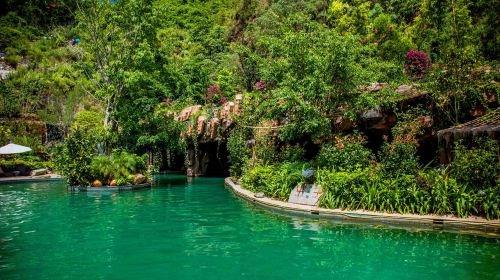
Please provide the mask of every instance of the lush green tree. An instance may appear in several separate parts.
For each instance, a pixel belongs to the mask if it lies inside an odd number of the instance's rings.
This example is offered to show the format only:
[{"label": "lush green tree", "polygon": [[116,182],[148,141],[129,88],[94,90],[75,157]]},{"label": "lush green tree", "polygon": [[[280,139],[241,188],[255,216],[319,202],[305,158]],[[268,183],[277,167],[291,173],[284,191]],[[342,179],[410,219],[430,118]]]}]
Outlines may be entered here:
[{"label": "lush green tree", "polygon": [[87,185],[91,183],[92,179],[91,165],[92,159],[96,152],[96,142],[93,140],[92,135],[89,135],[80,130],[76,130],[67,137],[64,143],[56,149],[55,156],[55,164],[56,170],[66,177],[67,183],[71,186]]},{"label": "lush green tree", "polygon": [[500,10],[500,1],[484,0],[479,0],[477,1],[471,1],[469,6],[470,14],[472,18],[472,22],[476,36],[480,38],[480,43],[479,45],[485,58],[489,60],[499,60],[499,56],[500,52],[499,48],[500,44],[500,37],[497,26],[500,26],[500,18],[497,11]]},{"label": "lush green tree", "polygon": [[[95,95],[104,102],[105,111],[104,128],[116,129],[116,121],[114,115],[116,103],[129,92],[130,85],[138,87],[138,83],[146,84],[153,71],[154,57],[151,50],[154,33],[152,26],[154,18],[151,13],[151,2],[135,1],[124,1],[112,2],[95,0],[79,3],[77,12],[78,28],[80,34],[82,51],[81,58],[86,64],[89,78],[97,78],[97,90]],[[148,87],[156,85],[152,83]]]},{"label": "lush green tree", "polygon": [[[233,117],[236,126],[245,126],[245,138],[239,132],[229,138],[234,175],[243,171],[246,160],[239,156],[250,150],[238,146],[246,140],[255,139],[257,161],[268,163],[302,158],[306,149],[312,159],[311,146],[331,142],[337,135],[337,121],[359,121],[366,110],[373,109],[390,111],[408,97],[395,91],[398,85],[414,83],[429,94],[434,122],[432,130],[471,120],[472,112],[497,108],[499,90],[494,82],[498,76],[493,60],[497,58],[497,1],[437,0],[410,1],[324,0],[220,0],[198,1],[171,0],[69,1],[24,1],[8,0],[9,13],[0,12],[0,40],[1,64],[14,70],[8,78],[0,81],[0,116],[9,118],[35,115],[46,122],[72,126],[71,131],[79,131],[107,143],[105,151],[110,152],[114,148],[159,155],[164,163],[185,150],[185,143],[178,139],[185,125],[174,120],[173,114],[188,105],[201,104],[210,116],[217,113],[217,103],[230,99],[237,93],[243,93],[242,115]],[[384,166],[399,167],[399,157],[405,158],[405,173],[417,170],[414,142],[394,141],[383,145]],[[430,58],[425,64],[426,75],[412,75],[404,71],[405,58],[409,50]],[[375,82],[387,83],[384,89],[366,93],[366,85]],[[217,98],[208,98],[213,88],[217,89]]]}]

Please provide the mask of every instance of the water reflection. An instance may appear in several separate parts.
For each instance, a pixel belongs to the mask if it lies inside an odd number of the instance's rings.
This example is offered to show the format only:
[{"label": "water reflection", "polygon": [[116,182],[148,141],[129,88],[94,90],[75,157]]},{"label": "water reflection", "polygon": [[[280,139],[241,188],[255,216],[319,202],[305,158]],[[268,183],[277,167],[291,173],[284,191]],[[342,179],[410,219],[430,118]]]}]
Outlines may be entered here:
[{"label": "water reflection", "polygon": [[301,230],[309,230],[319,232],[321,228],[320,224],[318,221],[314,221],[306,220],[295,218],[291,218],[292,220],[293,225],[294,229]]},{"label": "water reflection", "polygon": [[402,229],[384,225],[364,225],[325,221],[278,214],[257,208],[246,202],[235,198],[222,184],[222,179],[206,178],[193,178],[190,182],[183,176],[159,177],[157,184],[149,190],[106,194],[94,193],[67,193],[64,185],[30,184],[0,189],[0,272],[2,279],[63,278],[124,278],[139,279],[169,276],[175,279],[207,279],[236,278],[267,279],[270,274],[284,278],[327,279],[331,278],[362,279],[387,278],[446,278],[453,275],[459,278],[475,278],[494,279],[500,266],[499,239],[419,229]]}]

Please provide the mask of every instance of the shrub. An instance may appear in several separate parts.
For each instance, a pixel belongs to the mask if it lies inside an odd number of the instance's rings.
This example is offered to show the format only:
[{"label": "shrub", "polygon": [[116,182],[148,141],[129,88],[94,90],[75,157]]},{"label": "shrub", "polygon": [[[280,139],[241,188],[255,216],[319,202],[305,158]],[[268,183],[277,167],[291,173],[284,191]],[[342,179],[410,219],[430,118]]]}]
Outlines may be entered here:
[{"label": "shrub", "polygon": [[268,196],[282,200],[287,200],[293,188],[303,180],[301,172],[309,166],[301,162],[289,162],[278,165],[258,165],[246,171],[241,178],[241,182],[242,186],[254,192],[262,192]]},{"label": "shrub", "polygon": [[421,172],[417,175],[400,174],[396,177],[384,177],[378,168],[366,168],[353,170],[349,172],[324,169],[318,169],[316,183],[322,187],[324,193],[320,200],[320,207],[350,209],[354,210],[359,209],[390,212],[424,214],[455,215],[459,217],[466,217],[472,215],[484,216],[488,219],[494,219],[499,217],[500,189],[497,185],[477,194],[473,191],[469,190],[463,185],[459,185],[456,180],[447,177],[444,171],[436,171],[430,170]]},{"label": "shrub", "polygon": [[242,177],[240,181],[242,186],[254,192],[262,192],[267,193],[268,187],[274,179],[276,171],[276,165],[271,165],[259,164],[252,168],[250,168],[244,172]]},{"label": "shrub", "polygon": [[249,149],[246,148],[247,140],[247,134],[245,130],[241,129],[234,129],[228,138],[227,142],[227,146],[229,154],[230,166],[230,172],[231,176],[235,177],[239,177],[242,173],[245,166],[249,158],[248,151]]},{"label": "shrub", "polygon": [[418,170],[418,158],[416,154],[417,151],[416,140],[412,137],[408,135],[406,137],[398,136],[391,142],[385,142],[379,155],[380,161],[384,170],[388,176],[396,177],[402,174],[415,174]]},{"label": "shrub", "polygon": [[[9,117],[14,116],[20,113],[21,107],[21,103],[19,97],[16,93],[13,87],[8,85],[6,80],[0,78],[0,116],[5,117]],[[1,139],[2,143],[6,142],[5,140]],[[1,132],[2,128],[0,128],[0,136],[1,138]],[[7,141],[10,140],[10,134]]]},{"label": "shrub", "polygon": [[0,159],[0,166],[4,172],[8,172],[18,170],[22,167],[25,167],[26,171],[45,168],[51,169],[54,167],[53,162],[49,161],[45,161],[38,157],[34,156],[22,156],[21,158],[5,159]]},{"label": "shrub", "polygon": [[0,145],[3,145],[1,146],[8,144],[11,138],[11,134],[12,134],[11,130],[6,126],[0,125]]},{"label": "shrub", "polygon": [[316,162],[319,168],[325,167],[334,170],[354,170],[361,167],[367,167],[376,158],[370,150],[364,146],[365,140],[360,136],[347,136],[343,137],[337,137],[335,145],[324,145],[321,149],[317,157]]},{"label": "shrub", "polygon": [[305,152],[304,150],[300,145],[296,144],[297,145],[286,145],[282,147],[281,148],[279,154],[282,162],[296,162],[303,161]]},{"label": "shrub", "polygon": [[258,80],[260,81],[256,82],[254,86],[255,90],[261,91],[264,92],[275,88],[276,87],[274,82],[272,81],[274,80]]},{"label": "shrub", "polygon": [[116,179],[118,185],[123,185],[132,183],[134,174],[139,173],[144,173],[146,170],[146,160],[144,156],[143,157],[128,153],[124,151],[121,152],[115,151],[109,156],[101,155],[93,158],[91,164],[92,176],[105,182],[109,182]]},{"label": "shrub", "polygon": [[279,153],[277,149],[278,142],[276,137],[272,133],[268,132],[265,132],[260,135],[258,134],[255,135],[256,144],[255,142],[255,153],[259,163],[268,164],[272,164],[280,162],[280,157]]},{"label": "shrub", "polygon": [[66,179],[70,186],[86,185],[90,183],[92,179],[91,167],[90,167],[93,157],[96,152],[96,144],[94,140],[90,138],[91,136],[76,130],[70,135],[62,145],[57,147],[55,151],[55,167]]},{"label": "shrub", "polygon": [[428,55],[424,52],[411,50],[407,52],[406,57],[406,63],[404,66],[406,73],[414,78],[423,79],[430,65],[429,66]]},{"label": "shrub", "polygon": [[[381,13],[381,14],[374,18],[371,28],[372,34],[367,38],[374,37],[370,40],[377,47],[379,56],[385,60],[396,60],[401,61],[412,45],[411,39],[407,37],[405,33],[401,32],[402,28],[395,23],[392,16],[388,14]],[[361,43],[368,43],[366,39],[362,39]]]},{"label": "shrub", "polygon": [[477,147],[469,149],[460,142],[456,144],[454,152],[454,159],[450,166],[450,175],[460,183],[465,185],[475,190],[483,190],[495,186],[498,175],[499,166],[498,157],[499,147],[497,141],[489,139],[481,139],[477,141]]},{"label": "shrub", "polygon": [[209,85],[207,89],[206,97],[205,99],[207,103],[219,104],[223,104],[227,102],[227,98],[226,98],[221,90],[219,85]]},{"label": "shrub", "polygon": [[81,110],[74,115],[74,120],[71,127],[72,130],[80,130],[85,133],[91,135],[98,141],[103,141],[105,136],[105,130],[103,126],[104,116],[102,113],[94,111],[88,110]]}]

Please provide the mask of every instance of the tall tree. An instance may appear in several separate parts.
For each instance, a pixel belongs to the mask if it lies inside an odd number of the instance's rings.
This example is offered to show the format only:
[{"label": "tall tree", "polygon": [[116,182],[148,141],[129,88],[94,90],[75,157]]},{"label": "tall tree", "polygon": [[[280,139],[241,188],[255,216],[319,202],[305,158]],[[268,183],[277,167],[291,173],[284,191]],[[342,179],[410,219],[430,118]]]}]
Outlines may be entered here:
[{"label": "tall tree", "polygon": [[112,1],[87,0],[78,2],[77,17],[82,49],[82,59],[85,57],[90,58],[91,63],[84,66],[84,72],[96,78],[98,91],[97,89],[96,96],[105,103],[105,109],[104,128],[112,130],[116,129],[116,120],[114,116],[115,106],[118,100],[127,93],[127,87],[131,76],[138,71],[148,71],[147,66],[141,68],[141,63],[137,61],[143,59],[141,55],[144,50],[150,48],[154,35],[151,8],[151,1],[138,1],[134,0]]}]

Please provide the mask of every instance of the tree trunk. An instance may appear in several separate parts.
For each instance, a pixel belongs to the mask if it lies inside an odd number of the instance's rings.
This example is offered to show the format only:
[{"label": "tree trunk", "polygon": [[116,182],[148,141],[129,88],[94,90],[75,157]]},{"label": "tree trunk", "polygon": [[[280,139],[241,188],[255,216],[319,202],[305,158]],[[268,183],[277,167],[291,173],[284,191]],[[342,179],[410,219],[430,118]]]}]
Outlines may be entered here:
[{"label": "tree trunk", "polygon": [[[105,116],[103,125],[106,132],[113,131],[115,128],[115,124],[112,118],[112,114],[114,109],[114,95],[112,95],[108,100],[106,108]],[[104,153],[106,154],[110,154],[112,149],[111,144],[108,137],[106,137],[103,144],[104,148]]]},{"label": "tree trunk", "polygon": [[105,115],[104,122],[104,128],[107,129],[111,127],[112,122],[111,115],[114,108],[114,102],[112,101],[113,97],[111,95],[107,103]]}]

